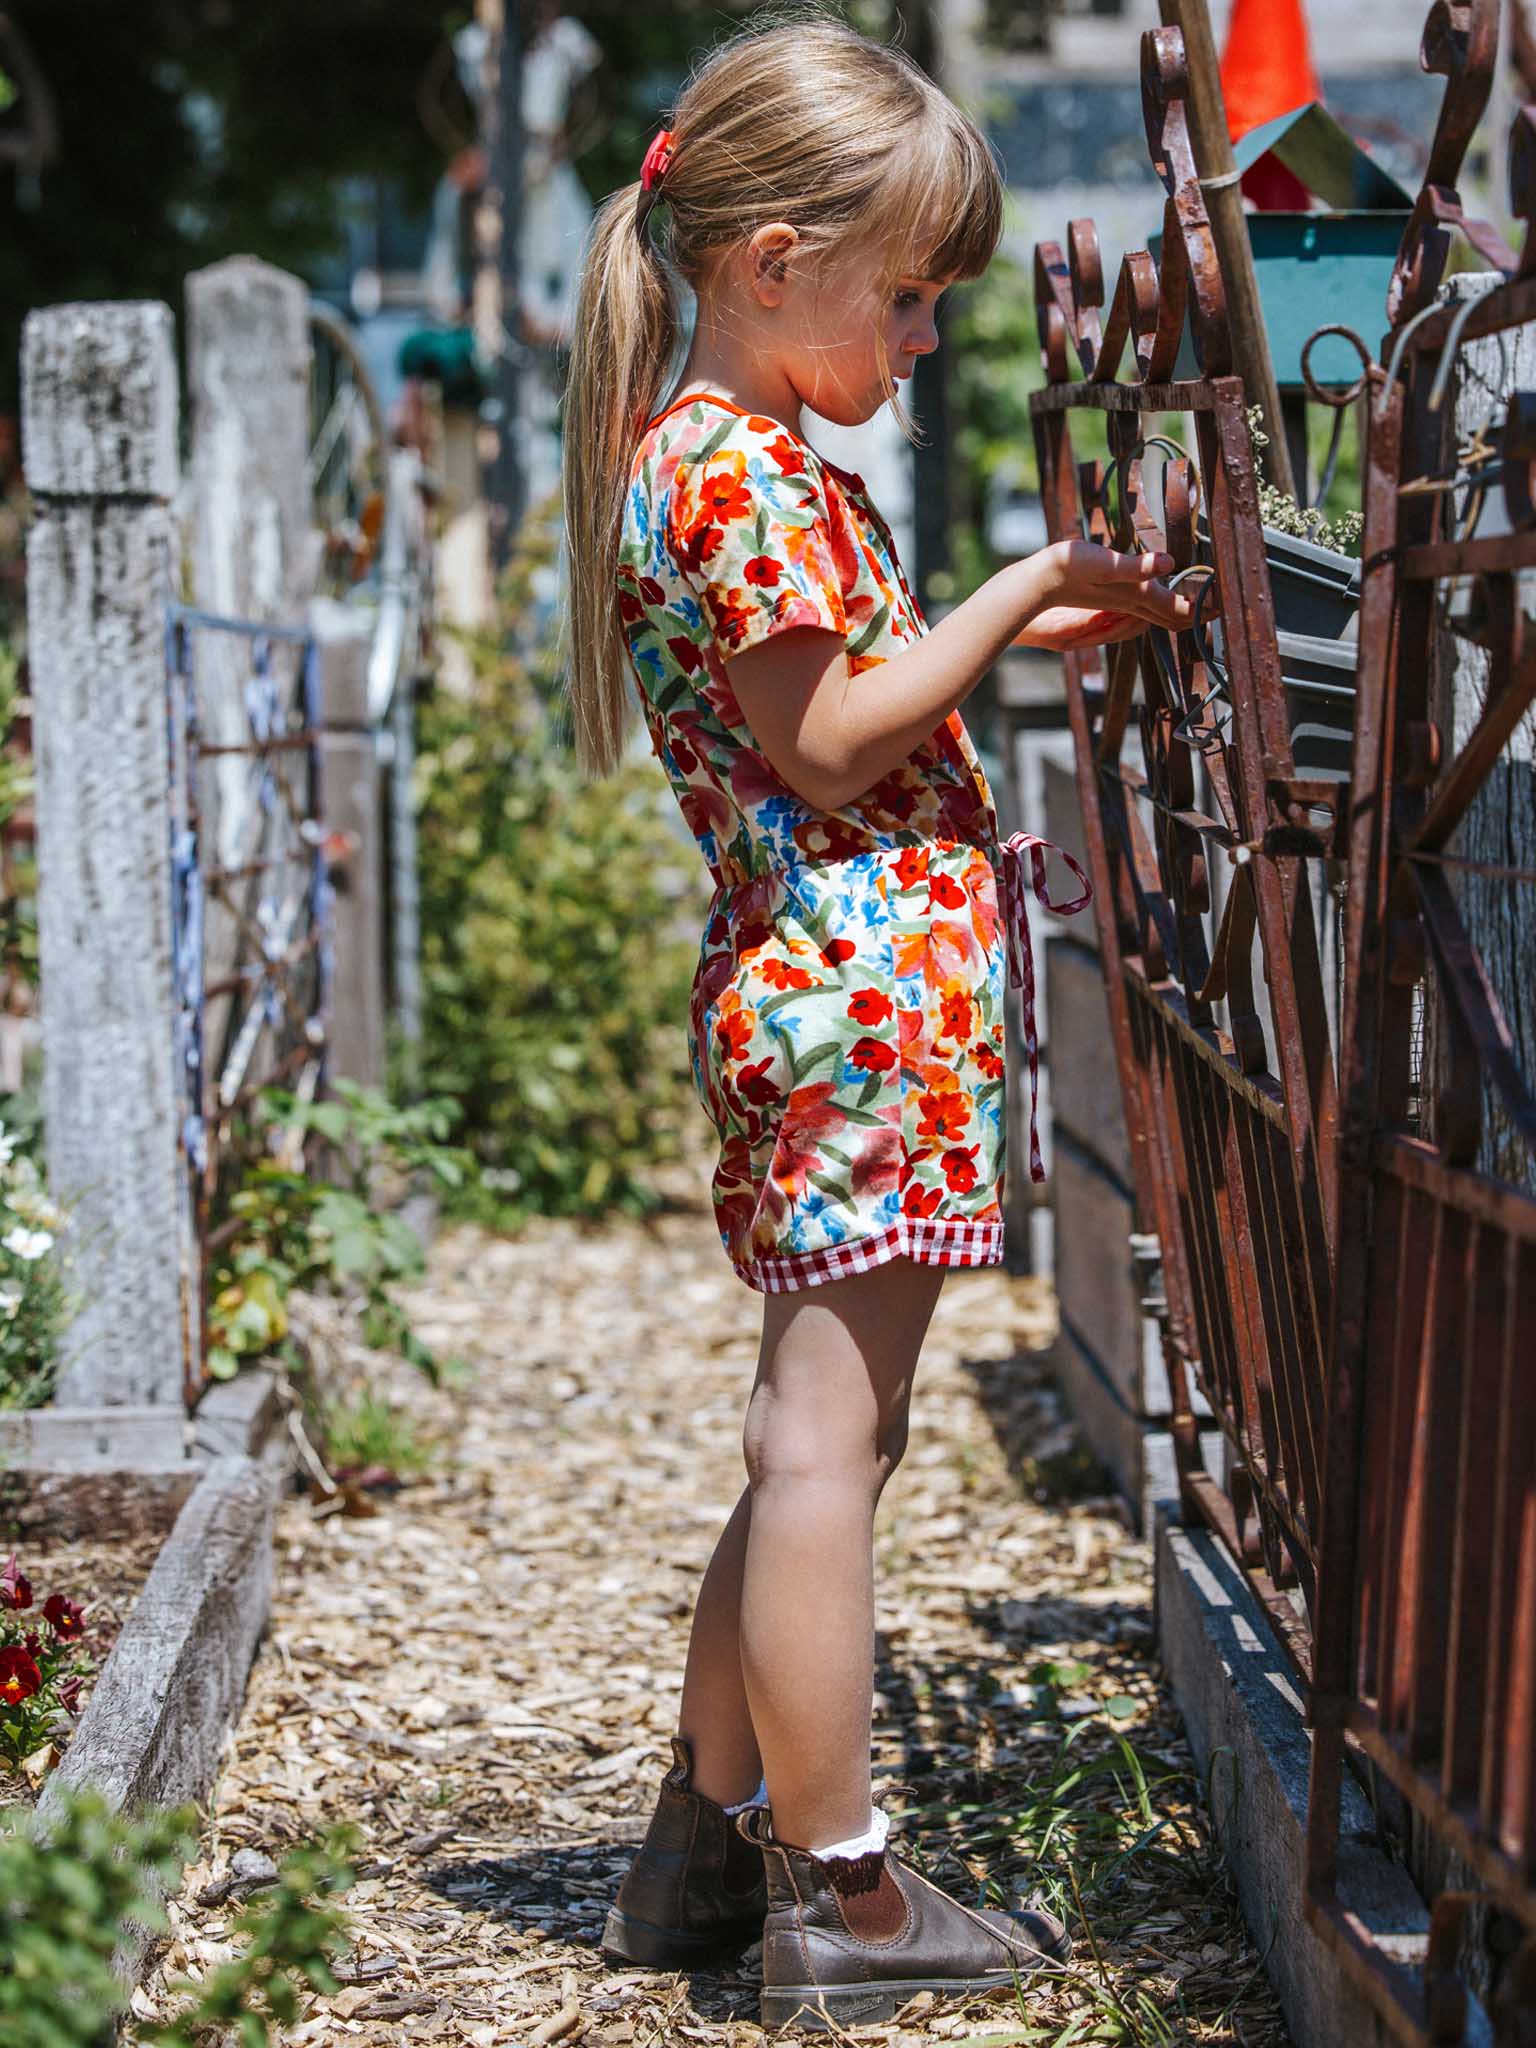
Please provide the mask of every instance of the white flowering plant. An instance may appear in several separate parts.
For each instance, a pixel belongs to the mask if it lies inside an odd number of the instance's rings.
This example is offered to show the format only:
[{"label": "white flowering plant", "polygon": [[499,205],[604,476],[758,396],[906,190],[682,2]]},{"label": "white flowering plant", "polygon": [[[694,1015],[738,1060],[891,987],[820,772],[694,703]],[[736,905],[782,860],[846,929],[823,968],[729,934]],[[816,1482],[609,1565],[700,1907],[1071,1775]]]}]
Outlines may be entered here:
[{"label": "white flowering plant", "polygon": [[18,1131],[0,1122],[0,1409],[33,1408],[50,1398],[56,1369],[59,1339],[72,1307],[60,1237],[68,1217],[48,1194],[34,1156]]}]

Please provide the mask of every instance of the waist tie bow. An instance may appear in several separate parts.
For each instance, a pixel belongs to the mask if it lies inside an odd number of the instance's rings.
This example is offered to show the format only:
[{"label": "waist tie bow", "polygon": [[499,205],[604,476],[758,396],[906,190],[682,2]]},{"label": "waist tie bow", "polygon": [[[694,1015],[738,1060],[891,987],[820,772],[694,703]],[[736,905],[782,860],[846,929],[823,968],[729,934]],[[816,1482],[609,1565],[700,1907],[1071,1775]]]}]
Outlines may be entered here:
[{"label": "waist tie bow", "polygon": [[[1029,885],[1040,904],[1059,915],[1077,914],[1092,900],[1092,887],[1079,864],[1062,849],[1036,834],[1018,832],[1000,845],[1000,909],[1005,930],[1010,983],[1022,991],[1023,1032],[1029,1065],[1030,1087],[1029,1135],[1031,1179],[1040,1183],[1045,1177],[1038,1141],[1037,1118],[1038,1086],[1038,1045],[1035,1015],[1035,981],[1032,945],[1028,923],[1024,859],[1028,854],[1031,872]],[[1052,900],[1046,886],[1045,851],[1055,851],[1082,884],[1082,894],[1060,903]]]}]

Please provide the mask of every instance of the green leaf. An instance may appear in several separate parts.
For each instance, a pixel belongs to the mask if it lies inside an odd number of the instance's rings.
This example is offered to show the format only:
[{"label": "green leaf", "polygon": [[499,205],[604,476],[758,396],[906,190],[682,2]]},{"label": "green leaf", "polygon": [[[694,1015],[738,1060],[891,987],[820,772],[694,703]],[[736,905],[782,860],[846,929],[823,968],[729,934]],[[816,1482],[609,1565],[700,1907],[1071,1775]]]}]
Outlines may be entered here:
[{"label": "green leaf", "polygon": [[848,656],[856,656],[867,651],[885,628],[890,616],[890,604],[882,604],[855,641],[849,643],[847,650]]},{"label": "green leaf", "polygon": [[1126,1720],[1138,1713],[1140,1703],[1130,1695],[1118,1694],[1104,1701],[1104,1711],[1112,1720]]},{"label": "green leaf", "polygon": [[734,415],[725,420],[706,440],[702,445],[688,460],[694,464],[701,465],[705,463],[719,450],[735,431],[736,420]]},{"label": "green leaf", "polygon": [[814,1046],[799,1055],[792,1064],[791,1073],[793,1083],[798,1086],[808,1074],[821,1064],[840,1057],[842,1048],[838,1040],[828,1040]]}]

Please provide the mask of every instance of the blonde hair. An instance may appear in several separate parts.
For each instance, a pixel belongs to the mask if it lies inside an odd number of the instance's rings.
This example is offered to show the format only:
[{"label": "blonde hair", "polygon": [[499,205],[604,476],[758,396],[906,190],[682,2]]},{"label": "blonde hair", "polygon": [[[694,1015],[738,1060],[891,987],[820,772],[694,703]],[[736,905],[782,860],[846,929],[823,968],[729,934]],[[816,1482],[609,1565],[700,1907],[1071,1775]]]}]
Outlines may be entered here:
[{"label": "blonde hair", "polygon": [[[985,270],[1001,232],[1003,185],[995,155],[975,126],[903,52],[872,42],[833,18],[803,14],[770,27],[747,29],[715,49],[689,81],[672,116],[673,149],[661,192],[668,224],[664,248],[637,219],[638,181],[611,195],[598,216],[583,267],[564,410],[563,492],[569,563],[568,682],[578,756],[589,774],[611,773],[619,758],[632,699],[616,589],[617,558],[633,453],[664,392],[682,334],[672,271],[697,290],[724,253],[776,218],[792,223],[811,258],[861,243],[879,254],[887,282],[901,275],[970,278]],[[888,398],[909,437],[912,431],[882,362]]]}]

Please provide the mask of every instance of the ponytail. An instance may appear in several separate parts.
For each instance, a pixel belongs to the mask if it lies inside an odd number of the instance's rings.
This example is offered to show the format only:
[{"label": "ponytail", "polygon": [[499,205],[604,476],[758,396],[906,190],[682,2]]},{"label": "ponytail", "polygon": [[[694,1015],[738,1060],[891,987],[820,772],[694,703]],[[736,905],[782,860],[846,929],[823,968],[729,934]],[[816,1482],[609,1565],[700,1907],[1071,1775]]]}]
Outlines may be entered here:
[{"label": "ponytail", "polygon": [[619,764],[630,692],[626,652],[613,583],[633,451],[647,421],[657,408],[681,332],[673,292],[661,254],[636,222],[638,182],[612,195],[597,217],[581,277],[564,410],[562,485],[570,571],[568,685],[578,759],[589,774],[607,775]]}]

